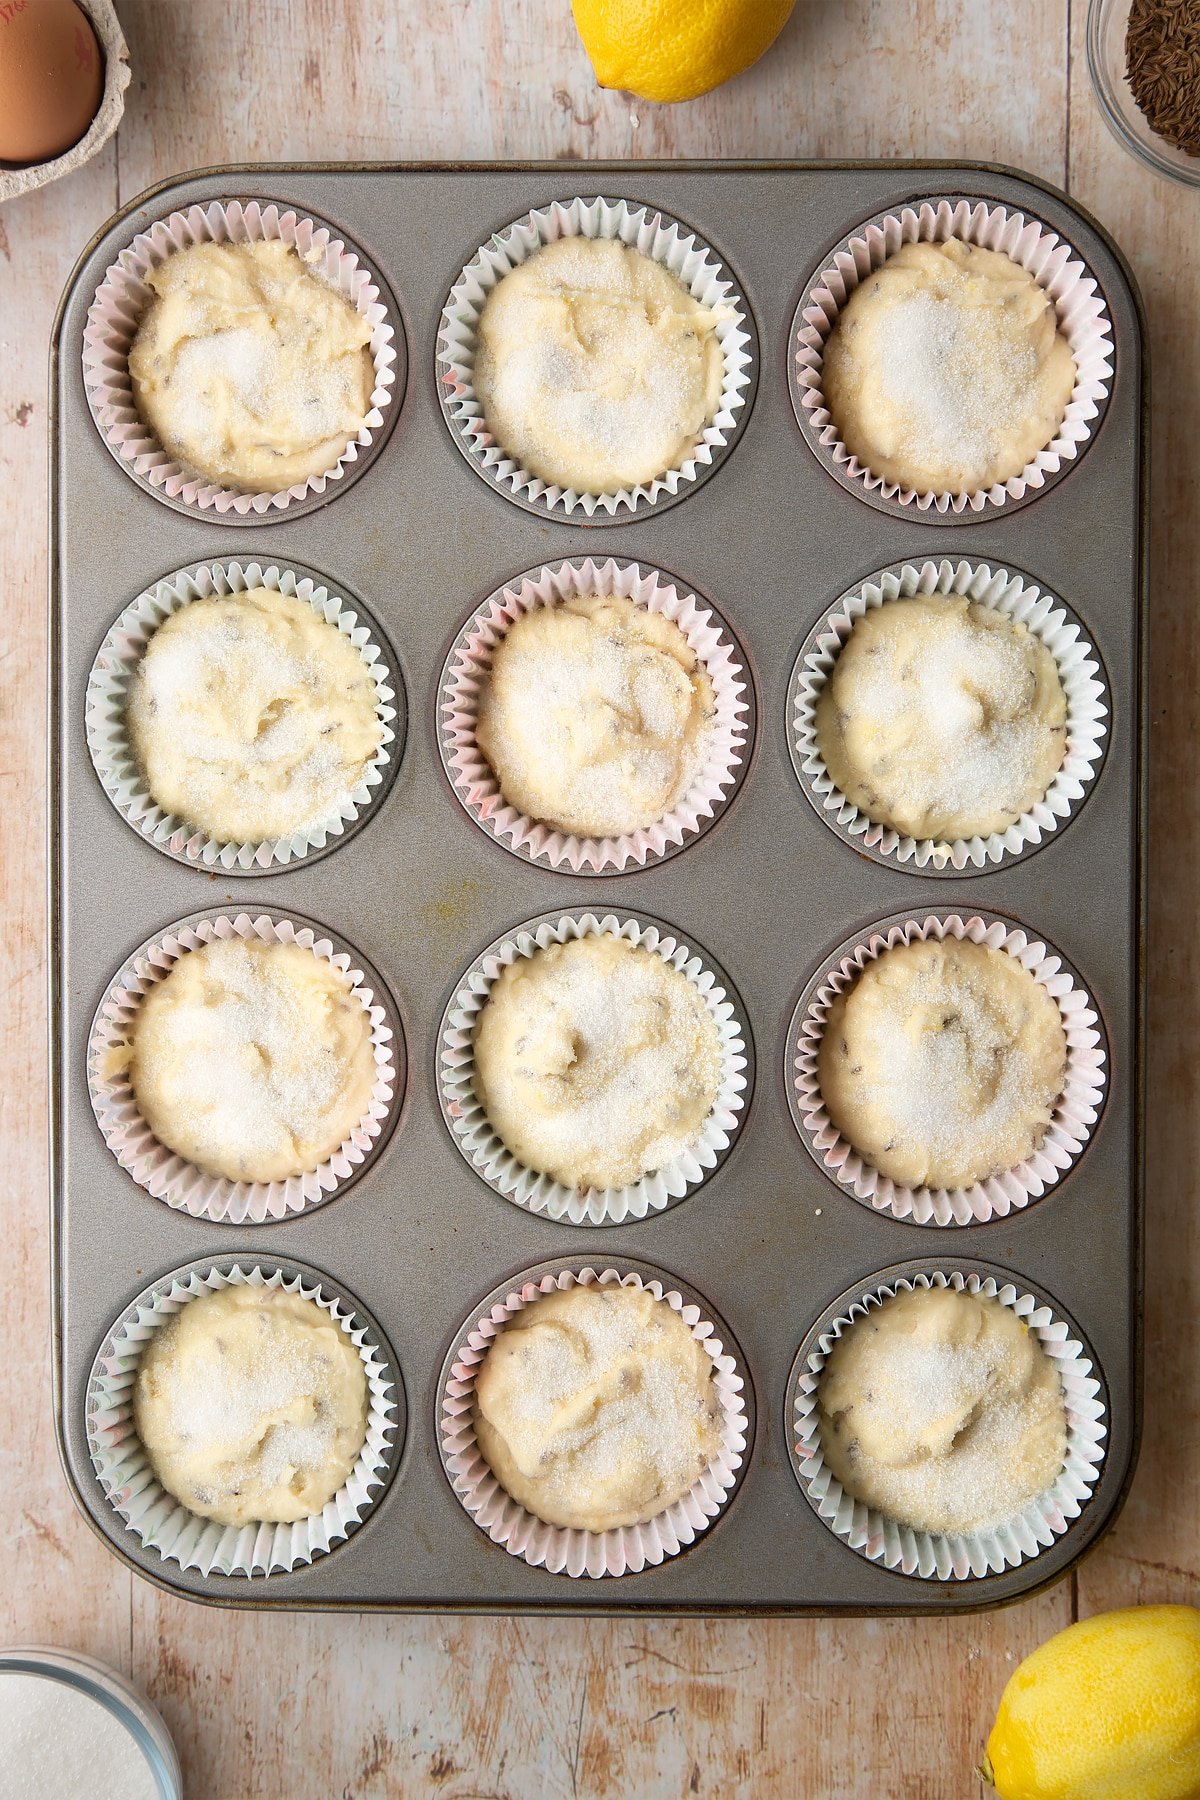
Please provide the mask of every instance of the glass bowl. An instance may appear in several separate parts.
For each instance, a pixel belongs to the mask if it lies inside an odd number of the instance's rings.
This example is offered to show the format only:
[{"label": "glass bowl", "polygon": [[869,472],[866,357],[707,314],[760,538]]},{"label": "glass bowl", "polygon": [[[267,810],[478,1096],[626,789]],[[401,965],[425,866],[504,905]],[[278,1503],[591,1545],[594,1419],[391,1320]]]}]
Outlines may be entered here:
[{"label": "glass bowl", "polygon": [[[160,1800],[183,1800],[183,1783],[178,1757],[168,1730],[156,1708],[126,1678],[94,1658],[81,1653],[33,1646],[10,1650],[0,1649],[0,1707],[7,1705],[2,1692],[7,1674],[24,1674],[80,1692],[113,1716],[129,1735],[131,1758],[141,1754],[149,1768]],[[80,1771],[80,1785],[71,1789],[73,1793],[89,1792],[87,1769]],[[34,1788],[18,1785],[19,1793],[33,1793]],[[14,1790],[4,1785],[0,1790],[6,1795]],[[15,1771],[20,1784],[21,1768]],[[36,1792],[48,1792],[41,1785]]]},{"label": "glass bowl", "polygon": [[1153,132],[1135,100],[1127,80],[1125,40],[1131,0],[1090,0],[1087,27],[1087,60],[1092,83],[1102,113],[1113,134],[1140,163],[1159,174],[1189,186],[1200,187],[1200,161]]}]

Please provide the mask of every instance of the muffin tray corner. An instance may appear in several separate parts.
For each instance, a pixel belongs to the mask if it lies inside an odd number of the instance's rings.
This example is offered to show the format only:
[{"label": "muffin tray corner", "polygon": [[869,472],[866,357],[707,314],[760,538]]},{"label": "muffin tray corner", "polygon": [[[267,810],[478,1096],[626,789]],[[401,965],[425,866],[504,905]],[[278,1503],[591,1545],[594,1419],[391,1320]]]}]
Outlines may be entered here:
[{"label": "muffin tray corner", "polygon": [[[556,163],[543,165],[278,166],[214,170],[166,183],[126,207],[84,253],[63,297],[51,349],[52,1206],[56,1422],[65,1469],[81,1510],[112,1550],[145,1577],[192,1599],[249,1607],[665,1615],[952,1612],[1006,1602],[1061,1576],[1114,1519],[1134,1467],[1140,1394],[1145,880],[1145,399],[1143,324],[1133,281],[1112,241],[1062,194],[1013,171],[975,164]],[[925,196],[978,195],[1042,220],[1078,250],[1101,287],[1113,328],[1115,371],[1099,429],[1065,474],[1022,504],[959,517],[869,506],[832,476],[803,439],[789,395],[790,330],[805,284],[860,222]],[[595,193],[662,210],[710,244],[738,281],[757,336],[756,378],[736,440],[709,473],[666,505],[583,522],[513,503],[462,456],[442,413],[435,363],[440,315],[453,282],[481,244],[535,206]],[[231,198],[270,200],[331,224],[378,270],[408,355],[402,388],[362,477],[314,503],[242,520],[163,503],[109,453],[86,404],[81,361],[87,309],[105,270],[135,233],[176,209]],[[84,1411],[94,1356],[137,1295],[179,1268],[230,1259],[317,1272],[376,1322],[398,1369],[407,1422],[384,1492],[347,1539],[303,1566],[261,1577],[199,1574],[144,1547],[107,1502],[90,1457]],[[790,681],[800,647],[850,586],[895,563],[944,557],[1019,571],[1066,602],[1099,655],[1110,713],[1103,760],[1077,812],[1029,853],[967,872],[864,856],[824,820],[797,779],[790,750]],[[1099,1011],[1109,1058],[1104,1106],[1082,1153],[1040,1200],[984,1223],[919,1226],[864,1205],[811,1155],[790,1111],[791,1023],[799,998],[838,945],[885,919],[995,915],[1058,947]],[[820,1519],[793,1473],[787,1412],[800,1346],[851,1290],[918,1268],[1007,1277],[1076,1322],[1104,1386],[1110,1431],[1100,1481],[1065,1535],[1004,1573],[951,1582],[903,1575],[851,1550]],[[662,571],[715,608],[745,654],[753,723],[744,778],[704,831],[644,868],[583,877],[514,853],[466,813],[442,764],[438,727],[441,673],[467,618],[508,580],[549,562],[585,557],[629,559]],[[141,837],[109,802],[90,761],[84,717],[90,668],[114,620],[143,590],[176,571],[225,558],[311,572],[381,626],[408,707],[403,752],[386,793],[332,849],[269,872],[188,866]],[[134,948],[186,917],[221,911],[316,921],[380,972],[403,1029],[405,1080],[380,1149],[325,1203],[254,1225],[194,1217],[150,1197],[110,1154],[89,1105],[86,1050],[97,1003]],[[487,945],[527,920],[579,910],[662,922],[726,972],[750,1027],[753,1080],[733,1143],[698,1187],[646,1218],[581,1228],[511,1204],[460,1155],[439,1105],[440,1023],[465,974]],[[438,1447],[443,1373],[470,1315],[520,1273],[586,1265],[664,1274],[726,1322],[748,1376],[752,1435],[732,1499],[692,1545],[654,1567],[598,1581],[532,1567],[481,1532],[452,1491]]]}]

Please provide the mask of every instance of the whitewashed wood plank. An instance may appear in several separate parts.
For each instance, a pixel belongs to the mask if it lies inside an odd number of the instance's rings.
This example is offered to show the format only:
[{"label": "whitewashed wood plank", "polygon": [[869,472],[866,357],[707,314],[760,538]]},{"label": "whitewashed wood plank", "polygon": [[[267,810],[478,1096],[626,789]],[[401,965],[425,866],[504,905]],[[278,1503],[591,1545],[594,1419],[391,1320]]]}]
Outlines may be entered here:
[{"label": "whitewashed wood plank", "polygon": [[1086,65],[1083,6],[1074,6],[1070,167],[1072,190],[1114,234],[1132,263],[1147,309],[1151,355],[1152,481],[1150,608],[1150,803],[1148,1092],[1145,1380],[1145,1423],[1139,1468],[1128,1503],[1114,1530],[1078,1573],[1082,1611],[1142,1601],[1200,1601],[1200,1298],[1200,1220],[1196,1172],[1200,1158],[1200,1059],[1197,1055],[1200,961],[1196,932],[1200,861],[1200,634],[1197,629],[1197,561],[1200,556],[1200,475],[1195,426],[1200,413],[1200,206],[1194,193],[1141,169],[1111,135],[1093,98]]},{"label": "whitewashed wood plank", "polygon": [[45,761],[47,345],[52,314],[77,253],[116,202],[115,151],[108,146],[95,161],[71,177],[0,207],[0,553],[5,601],[0,611],[0,767],[3,783],[0,913],[5,935],[6,1003],[0,1014],[0,1227],[10,1273],[0,1317],[0,1485],[8,1566],[0,1588],[0,1643],[42,1640],[90,1650],[127,1669],[130,1657],[129,1576],[105,1551],[72,1505],[55,1449],[51,1400],[45,1120],[47,1108],[44,867]]}]

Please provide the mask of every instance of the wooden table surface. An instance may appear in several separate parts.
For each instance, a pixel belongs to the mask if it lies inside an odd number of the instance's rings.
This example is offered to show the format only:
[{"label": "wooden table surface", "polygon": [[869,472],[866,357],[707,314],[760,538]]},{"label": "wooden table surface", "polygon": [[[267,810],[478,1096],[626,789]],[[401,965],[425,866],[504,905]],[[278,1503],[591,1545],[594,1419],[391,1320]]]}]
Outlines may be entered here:
[{"label": "wooden table surface", "polygon": [[[1094,104],[1084,56],[1086,0],[801,0],[776,49],[754,70],[696,104],[664,109],[598,90],[561,0],[120,0],[134,71],[120,136],[76,176],[0,207],[0,565],[3,569],[3,904],[11,996],[0,1018],[3,1238],[12,1251],[0,1329],[0,1489],[7,1563],[0,1586],[0,1643],[51,1642],[97,1654],[130,1674],[161,1708],[181,1750],[190,1800],[392,1800],[583,1800],[590,1796],[938,1800],[980,1793],[972,1770],[1012,1663],[1073,1617],[1132,1601],[1200,1601],[1200,1210],[1193,1160],[1200,1148],[1193,1023],[1200,996],[1195,929],[1200,823],[1197,561],[1200,556],[1200,332],[1200,197],[1141,171],[1111,137]],[[1145,1431],[1139,1473],[1119,1524],[1076,1574],[1027,1604],[952,1622],[588,1622],[271,1616],[204,1610],[132,1578],[77,1516],[57,1461],[51,1416],[46,1182],[45,839],[46,353],[52,311],[77,253],[109,213],[151,183],[201,164],[310,158],[883,157],[986,158],[1023,167],[1068,189],[1110,229],[1131,260],[1149,310],[1153,378],[1153,445],[1149,1132]]]}]

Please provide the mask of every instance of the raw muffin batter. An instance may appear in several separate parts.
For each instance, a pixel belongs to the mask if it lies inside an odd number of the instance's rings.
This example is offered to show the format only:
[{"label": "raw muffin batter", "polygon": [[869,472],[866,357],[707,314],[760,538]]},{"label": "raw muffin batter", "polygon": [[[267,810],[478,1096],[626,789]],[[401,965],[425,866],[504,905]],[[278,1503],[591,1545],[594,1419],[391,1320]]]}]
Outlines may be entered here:
[{"label": "raw muffin batter", "polygon": [[894,600],[868,610],[854,625],[817,703],[817,743],[834,783],[871,820],[918,839],[956,839],[1003,831],[1044,796],[1065,757],[1066,701],[1052,654],[1024,625],[989,607],[957,595]]},{"label": "raw muffin batter", "polygon": [[129,1076],[140,1111],[159,1142],[208,1173],[236,1180],[274,1181],[314,1170],[346,1140],[368,1113],[375,1075],[369,1014],[343,974],[323,958],[296,944],[235,939],[219,939],[182,954],[165,977],[149,988],[132,1023]]},{"label": "raw muffin batter", "polygon": [[1029,273],[1005,255],[952,239],[944,243],[907,243],[854,290],[835,323],[825,347],[822,386],[833,422],[849,450],[874,474],[909,490],[958,494],[986,488],[1016,476],[1056,436],[1072,392],[1076,370],[1072,351],[1057,327],[1054,303]]},{"label": "raw muffin batter", "polygon": [[671,619],[624,598],[593,595],[534,610],[517,618],[495,649],[490,676],[481,698],[476,738],[496,775],[505,800],[528,815],[569,833],[592,837],[619,836],[649,826],[673,808],[689,788],[701,764],[714,705],[712,685],[679,627]]},{"label": "raw muffin batter", "polygon": [[221,486],[275,492],[331,470],[365,423],[374,382],[370,324],[341,293],[281,241],[268,241],[243,244],[201,243],[175,252],[145,278],[155,294],[140,323],[128,357],[132,388],[139,413],[172,457]]},{"label": "raw muffin batter", "polygon": [[317,1302],[280,1290],[238,1285],[196,1297],[150,1337],[138,1368],[134,1398],[134,1425],[159,1482],[194,1513],[228,1525],[301,1520],[318,1513],[350,1474],[366,1437],[367,1385],[362,1359],[351,1340]]},{"label": "raw muffin batter", "polygon": [[684,462],[718,409],[724,374],[715,313],[694,299],[666,267],[618,241],[573,237],[550,243],[503,277],[488,297],[479,320],[474,382],[489,431],[508,454],[544,481],[582,493],[610,493],[653,480]]},{"label": "raw muffin batter", "polygon": [[1056,1001],[1012,955],[968,941],[917,941],[883,951],[830,1006],[817,1067],[821,1092],[833,1124],[868,1163],[887,1176],[910,1187],[961,1188],[1015,1166],[1040,1147],[1063,1088],[1066,1064],[1066,1038]]},{"label": "raw muffin batter", "polygon": [[720,1411],[710,1357],[670,1305],[641,1288],[579,1286],[538,1298],[502,1328],[476,1376],[475,1428],[481,1453],[504,1489],[525,1508],[547,1523],[597,1532],[647,1521],[686,1495],[720,1449]]},{"label": "raw muffin batter", "polygon": [[310,826],[348,801],[382,740],[376,684],[367,663],[349,639],[300,599],[260,587],[230,597],[194,601],[173,614],[155,631],[129,686],[126,718],[133,749],[156,804],[216,840],[256,842],[283,837]]},{"label": "raw muffin batter", "polygon": [[937,1288],[902,1290],[857,1320],[833,1347],[821,1377],[818,1394],[820,1443],[826,1463],[849,1494],[895,1521],[932,1533],[960,1533],[991,1529],[1015,1517],[1029,1501],[1048,1491],[1062,1472],[1066,1453],[1066,1420],[1060,1378],[1036,1335],[996,1299]]},{"label": "raw muffin batter", "polygon": [[499,976],[479,1017],[474,1046],[475,1088],[493,1128],[520,1163],[582,1191],[625,1186],[662,1167],[696,1142],[718,1095],[721,1068],[718,1029],[699,991],[656,953],[607,934],[552,944],[514,962]]}]

